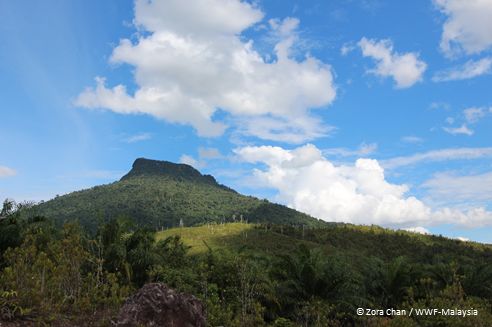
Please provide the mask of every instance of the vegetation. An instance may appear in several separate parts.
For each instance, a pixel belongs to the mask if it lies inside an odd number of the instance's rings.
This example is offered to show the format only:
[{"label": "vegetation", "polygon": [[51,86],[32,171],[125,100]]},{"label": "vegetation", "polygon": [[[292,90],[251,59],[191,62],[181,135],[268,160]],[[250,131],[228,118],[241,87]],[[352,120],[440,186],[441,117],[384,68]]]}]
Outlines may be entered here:
[{"label": "vegetation", "polygon": [[[489,326],[492,319],[492,250],[490,246],[438,237],[391,231],[375,227],[360,227],[349,225],[332,225],[321,228],[307,228],[277,224],[209,223],[194,227],[173,228],[158,233],[139,227],[124,219],[113,219],[98,226],[95,234],[86,233],[77,223],[69,223],[60,228],[41,216],[25,221],[14,203],[6,201],[0,225],[0,236],[12,231],[11,238],[3,237],[0,243],[0,306],[1,320],[20,320],[47,324],[108,325],[127,296],[147,282],[159,281],[184,292],[192,293],[206,303],[209,326]],[[458,308],[478,310],[478,315],[465,318],[449,316],[358,316],[355,310],[359,308]]]},{"label": "vegetation", "polygon": [[[79,325],[108,326],[125,299],[147,282],[163,282],[180,291],[192,293],[205,303],[209,326],[489,326],[492,319],[492,246],[400,231],[393,231],[374,226],[358,226],[347,224],[327,224],[282,206],[241,195],[188,166],[140,159],[136,161],[131,172],[118,182],[63,196],[39,205],[21,204],[6,200],[0,213],[0,321],[21,321],[20,325]],[[427,308],[477,310],[477,314],[463,318],[449,315],[408,315],[409,310]],[[357,308],[406,310],[406,315],[379,314],[374,316],[359,316]]]},{"label": "vegetation", "polygon": [[68,194],[40,204],[24,211],[27,217],[40,216],[51,217],[59,227],[65,222],[78,219],[83,226],[95,232],[100,223],[114,219],[126,217],[142,227],[148,227],[155,230],[179,226],[181,222],[188,227],[208,222],[228,222],[237,221],[264,222],[313,226],[321,226],[325,224],[307,215],[281,205],[275,204],[249,196],[244,196],[225,186],[218,184],[212,176],[201,174],[189,165],[143,159],[136,159],[131,171],[118,182]]}]

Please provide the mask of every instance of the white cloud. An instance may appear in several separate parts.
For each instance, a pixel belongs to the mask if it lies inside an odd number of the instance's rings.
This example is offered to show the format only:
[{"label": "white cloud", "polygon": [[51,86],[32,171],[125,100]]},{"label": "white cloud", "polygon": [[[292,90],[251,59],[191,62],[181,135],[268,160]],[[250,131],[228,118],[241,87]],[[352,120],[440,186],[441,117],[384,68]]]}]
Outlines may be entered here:
[{"label": "white cloud", "polygon": [[135,143],[151,139],[152,137],[153,136],[149,133],[138,133],[140,134],[133,135],[128,137],[124,139],[125,142],[130,143]]},{"label": "white cloud", "polygon": [[471,240],[470,239],[463,237],[456,237],[456,239],[463,242],[467,242]]},{"label": "white cloud", "polygon": [[451,56],[464,52],[468,54],[478,53],[488,49],[492,46],[492,20],[489,18],[492,17],[492,2],[488,0],[434,0],[434,2],[443,13],[448,17],[444,24],[440,46],[442,50],[446,55]]},{"label": "white cloud", "polygon": [[14,169],[4,166],[0,166],[0,178],[4,177],[8,177],[16,175],[17,173]]},{"label": "white cloud", "polygon": [[472,124],[477,122],[488,114],[485,108],[480,108],[472,107],[464,110],[463,113],[467,122]]},{"label": "white cloud", "polygon": [[350,42],[348,43],[343,44],[340,50],[341,55],[344,56],[348,55],[348,54],[356,49],[356,45],[354,45],[354,44]]},{"label": "white cloud", "polygon": [[483,174],[461,176],[450,172],[436,174],[430,179],[423,183],[422,186],[428,190],[428,193],[431,198],[436,201],[443,202],[449,201],[449,199],[453,199],[453,201],[465,201],[469,202],[486,201],[492,201],[492,172],[483,173]]},{"label": "white cloud", "polygon": [[241,118],[234,120],[237,127],[237,133],[240,135],[253,135],[259,138],[264,139],[298,144],[303,142],[325,136],[331,132],[336,128],[324,124],[321,120],[315,117],[305,115],[296,119],[286,115],[282,117],[263,116],[253,117],[248,117],[248,119]]},{"label": "white cloud", "polygon": [[420,143],[424,142],[424,139],[420,137],[414,136],[405,136],[401,138],[401,142],[402,141],[406,143],[414,143],[412,144]]},{"label": "white cloud", "polygon": [[435,150],[430,151],[407,156],[402,156],[384,160],[381,163],[385,169],[392,169],[404,166],[413,165],[425,162],[439,161],[456,160],[466,160],[492,157],[492,147],[484,147],[480,148],[455,148]]},{"label": "white cloud", "polygon": [[446,123],[450,124],[454,124],[455,120],[455,118],[451,117],[447,117],[445,120]]},{"label": "white cloud", "polygon": [[444,102],[432,102],[429,107],[429,109],[436,110],[449,110],[451,107],[448,103]]},{"label": "white cloud", "polygon": [[[124,114],[147,114],[172,123],[186,124],[194,127],[199,135],[211,137],[222,135],[226,128],[237,128],[238,133],[273,140],[297,143],[327,135],[329,129],[322,122],[311,114],[311,109],[327,107],[334,99],[336,94],[331,67],[310,55],[301,60],[295,59],[291,52],[300,41],[296,29],[299,24],[298,19],[270,20],[268,34],[275,35],[274,60],[266,59],[254,49],[252,40],[247,40],[243,37],[242,32],[260,22],[264,15],[255,5],[237,0],[151,1],[137,0],[135,7],[135,22],[142,32],[135,42],[124,38],[113,51],[110,62],[120,64],[128,64],[134,67],[137,90],[131,95],[123,84],[107,88],[103,78],[98,78],[96,87],[87,89],[79,95],[74,104],[88,108],[103,108]],[[227,114],[223,121],[213,115],[219,110]]]},{"label": "white cloud", "polygon": [[231,0],[210,0],[196,1],[184,3],[178,0],[155,1],[141,0],[135,1],[135,23],[143,29],[149,31],[155,32],[162,31],[171,31],[174,33],[184,35],[197,35],[207,37],[211,35],[235,35],[240,33],[245,29],[254,24],[263,18],[263,13],[252,5],[246,2]]},{"label": "white cloud", "polygon": [[454,135],[466,135],[470,136],[474,134],[474,131],[469,128],[468,127],[466,124],[463,124],[459,127],[443,127],[443,130],[448,133]]},{"label": "white cloud", "polygon": [[431,234],[429,230],[423,227],[419,226],[415,227],[413,227],[402,229],[406,231],[407,231],[424,235],[428,235]]},{"label": "white cloud", "polygon": [[211,148],[199,147],[198,152],[198,158],[196,159],[192,156],[187,154],[183,154],[180,158],[180,162],[183,163],[188,164],[198,169],[206,167],[210,160],[215,160],[220,159],[224,157],[217,148]]},{"label": "white cloud", "polygon": [[418,53],[410,52],[412,53],[399,54],[394,51],[392,42],[386,39],[378,41],[366,38],[362,38],[358,44],[362,51],[363,56],[373,58],[376,62],[376,68],[368,71],[369,72],[382,77],[391,77],[394,79],[397,88],[407,88],[422,80],[422,77],[427,67],[426,63],[420,60]]},{"label": "white cloud", "polygon": [[258,182],[258,187],[268,187],[276,189],[278,193],[276,199],[296,209],[327,221],[339,221],[363,224],[375,224],[404,227],[451,223],[470,227],[492,224],[492,213],[482,208],[475,208],[465,211],[450,208],[432,209],[415,197],[406,195],[408,186],[390,183],[385,179],[384,170],[375,159],[357,159],[353,165],[335,165],[324,157],[319,149],[309,144],[292,150],[269,146],[249,146],[233,150],[239,159],[251,163],[260,163],[266,165],[266,169],[256,168],[253,173]]},{"label": "white cloud", "polygon": [[184,154],[180,157],[179,162],[185,164],[192,166],[197,169],[203,168],[203,162],[197,160],[191,156],[189,155]]},{"label": "white cloud", "polygon": [[[470,136],[474,134],[474,130],[472,130],[469,126],[477,123],[483,118],[487,116],[490,112],[490,110],[482,107],[469,107],[471,108],[464,109],[462,117],[459,118],[462,122],[461,126],[457,127],[448,126],[443,128],[444,131],[453,135],[457,135],[461,134]],[[447,124],[451,125],[455,123],[456,119],[452,117],[447,117],[445,121]]]},{"label": "white cloud", "polygon": [[446,81],[461,80],[473,78],[482,75],[490,73],[492,66],[492,58],[488,57],[475,61],[471,60],[467,62],[462,66],[439,72],[434,75],[433,81],[437,82]]},{"label": "white cloud", "polygon": [[323,149],[322,151],[324,155],[331,156],[341,156],[345,157],[356,156],[366,156],[373,153],[377,150],[378,146],[377,143],[362,143],[357,149],[353,150],[345,148],[333,148]]}]

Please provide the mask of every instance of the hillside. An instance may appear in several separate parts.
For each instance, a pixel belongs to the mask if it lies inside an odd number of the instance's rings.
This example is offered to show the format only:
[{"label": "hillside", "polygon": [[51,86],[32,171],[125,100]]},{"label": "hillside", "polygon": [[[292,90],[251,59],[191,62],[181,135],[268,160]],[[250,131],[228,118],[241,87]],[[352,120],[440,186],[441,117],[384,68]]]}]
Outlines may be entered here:
[{"label": "hillside", "polygon": [[[322,326],[386,326],[390,327],[451,326],[489,326],[492,319],[492,249],[490,245],[454,240],[443,237],[390,230],[375,226],[358,226],[347,224],[326,224],[321,227],[270,224],[236,223],[208,223],[192,227],[176,227],[156,232],[131,226],[121,219],[98,224],[96,234],[88,235],[76,224],[66,224],[59,229],[43,218],[24,220],[18,215],[20,208],[8,212],[7,219],[0,220],[0,245],[0,308],[4,313],[0,319],[15,320],[23,326],[27,320],[54,326],[108,326],[129,296],[148,283],[163,283],[175,290],[195,295],[205,306],[209,326],[269,326],[273,327]],[[471,310],[466,318],[450,315],[393,315],[359,316],[357,308],[412,310],[428,308]]]},{"label": "hillside", "polygon": [[189,165],[140,158],[135,161],[130,171],[117,182],[67,194],[35,206],[28,214],[32,216],[38,215],[54,219],[58,224],[78,218],[82,225],[94,231],[100,221],[107,221],[113,218],[129,218],[140,226],[150,227],[156,229],[179,226],[181,220],[186,227],[208,222],[243,221],[319,226],[324,224],[316,219],[287,207],[249,196],[244,196],[229,188],[216,182],[215,178],[209,175],[204,175]]},{"label": "hillside", "polygon": [[[451,239],[440,236],[422,235],[404,231],[394,231],[375,226],[333,225],[312,229],[287,226],[231,223],[227,224],[215,224],[186,228],[175,228],[157,233],[156,239],[167,244],[177,236],[187,247],[193,267],[194,283],[190,282],[188,268],[172,274],[165,270],[156,272],[157,280],[169,283],[174,287],[198,294],[200,290],[200,262],[206,262],[205,272],[212,268],[212,279],[230,302],[234,302],[234,297],[225,293],[243,294],[244,288],[255,287],[263,290],[255,297],[266,311],[259,321],[276,321],[273,326],[310,326],[490,326],[492,295],[492,247],[488,245]],[[396,308],[408,311],[412,308],[473,308],[478,311],[465,319],[455,316],[393,316],[385,314],[377,317],[355,315],[357,307],[368,308]],[[236,280],[230,275],[235,273],[239,275]],[[221,279],[214,276],[226,276]]]},{"label": "hillside", "polygon": [[322,228],[304,228],[275,225],[247,224],[242,223],[230,223],[226,224],[209,224],[197,227],[173,228],[157,233],[156,240],[162,240],[177,234],[189,248],[189,254],[203,254],[209,249],[216,250],[247,251],[277,256],[294,251],[301,243],[311,249],[319,248],[328,255],[339,254],[354,258],[354,262],[361,262],[368,258],[378,258],[384,261],[390,261],[396,257],[403,256],[414,262],[432,264],[439,260],[453,260],[457,263],[468,263],[474,260],[492,262],[492,245],[470,242],[466,242],[435,235],[424,235],[400,230],[396,231],[375,226],[360,226],[348,224],[329,225]]}]

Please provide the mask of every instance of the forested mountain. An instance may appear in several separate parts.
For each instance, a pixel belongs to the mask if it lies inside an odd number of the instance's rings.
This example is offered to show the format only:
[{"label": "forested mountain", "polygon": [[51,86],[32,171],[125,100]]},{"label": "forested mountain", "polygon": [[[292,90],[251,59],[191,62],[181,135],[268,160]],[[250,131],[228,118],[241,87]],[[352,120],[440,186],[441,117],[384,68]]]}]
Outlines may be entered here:
[{"label": "forested mountain", "polygon": [[[143,285],[154,282],[163,283],[178,291],[194,295],[204,304],[208,326],[254,327],[341,326],[391,327],[452,326],[489,327],[492,320],[492,245],[461,241],[438,236],[390,230],[379,227],[324,223],[287,207],[239,194],[187,165],[137,158],[131,171],[118,182],[72,193],[38,205],[19,204],[6,200],[0,213],[0,325],[7,322],[17,326],[111,326],[123,303]],[[454,314],[409,315],[410,310],[428,309],[453,310]],[[358,314],[360,308],[378,310],[375,315]],[[402,315],[392,314],[388,309],[401,310]]]},{"label": "forested mountain", "polygon": [[58,224],[75,219],[79,220],[82,225],[94,231],[100,222],[116,218],[129,218],[138,225],[158,229],[179,226],[181,222],[187,227],[208,222],[225,222],[236,221],[263,222],[315,226],[325,225],[316,219],[287,207],[249,196],[244,196],[229,188],[216,182],[215,178],[209,175],[204,175],[189,165],[139,158],[134,163],[130,172],[117,182],[67,194],[37,205],[26,213],[30,216],[45,216],[55,220]]}]

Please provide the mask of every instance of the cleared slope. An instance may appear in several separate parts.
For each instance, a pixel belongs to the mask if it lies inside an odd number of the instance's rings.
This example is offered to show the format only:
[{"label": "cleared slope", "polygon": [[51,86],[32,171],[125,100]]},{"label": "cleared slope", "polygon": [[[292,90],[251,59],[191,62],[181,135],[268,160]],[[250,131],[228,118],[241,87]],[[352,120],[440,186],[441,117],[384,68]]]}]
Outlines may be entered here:
[{"label": "cleared slope", "polygon": [[375,226],[331,225],[320,228],[305,228],[273,225],[266,226],[258,224],[231,223],[227,224],[212,224],[195,227],[173,228],[157,233],[157,241],[173,235],[179,235],[190,248],[190,254],[200,254],[206,252],[209,247],[214,250],[223,249],[235,251],[251,251],[257,253],[271,254],[275,256],[292,253],[301,243],[311,248],[320,248],[328,255],[335,254],[350,257],[354,263],[362,262],[371,257],[376,257],[384,261],[390,261],[400,256],[404,256],[414,262],[432,264],[439,260],[453,260],[457,262],[467,263],[471,261],[482,262],[492,262],[492,246],[473,242],[464,242],[439,236],[418,234],[404,231],[394,231]]}]

